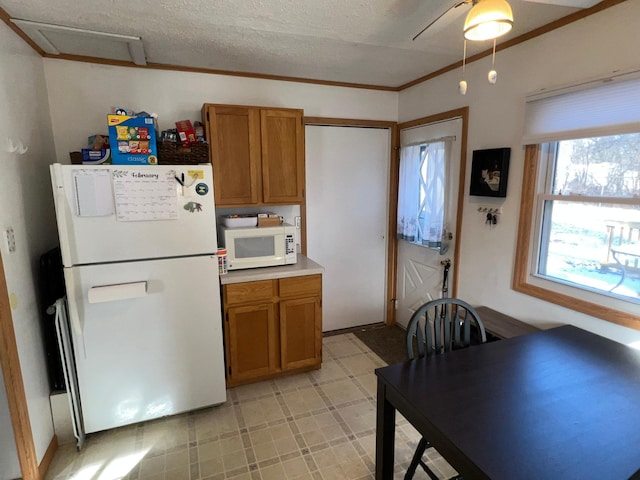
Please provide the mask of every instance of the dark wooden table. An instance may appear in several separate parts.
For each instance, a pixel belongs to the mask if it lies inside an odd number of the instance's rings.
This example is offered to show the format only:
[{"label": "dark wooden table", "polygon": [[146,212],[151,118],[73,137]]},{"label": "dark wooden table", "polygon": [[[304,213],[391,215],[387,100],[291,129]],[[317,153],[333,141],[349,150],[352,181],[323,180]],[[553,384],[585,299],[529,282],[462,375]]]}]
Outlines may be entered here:
[{"label": "dark wooden table", "polygon": [[533,479],[629,479],[640,470],[640,351],[572,326],[565,326],[449,353],[439,356],[376,369],[378,386],[377,409],[376,480],[393,479],[395,424],[396,410],[411,422],[466,479]]}]

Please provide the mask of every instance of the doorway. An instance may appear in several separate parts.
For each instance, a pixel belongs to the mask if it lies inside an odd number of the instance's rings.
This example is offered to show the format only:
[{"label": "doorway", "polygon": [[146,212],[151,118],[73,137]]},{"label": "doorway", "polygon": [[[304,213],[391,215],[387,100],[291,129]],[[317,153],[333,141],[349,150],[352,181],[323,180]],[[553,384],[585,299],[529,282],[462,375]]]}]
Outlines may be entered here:
[{"label": "doorway", "polygon": [[[427,146],[443,141],[448,143],[446,157],[446,167],[444,171],[444,210],[440,243],[436,242],[425,233],[414,238],[396,239],[395,277],[393,281],[395,303],[394,322],[405,328],[411,316],[419,306],[432,299],[457,295],[457,279],[459,251],[466,165],[466,143],[468,115],[468,107],[420,119],[398,125],[401,153],[397,159],[398,163],[403,149],[409,146],[422,146],[422,159],[425,159]],[[427,189],[428,185],[423,182],[422,187],[423,192]],[[444,279],[445,268],[448,273],[446,283]],[[396,223],[402,222],[402,218],[396,217]]]},{"label": "doorway", "polygon": [[383,128],[337,125],[307,124],[305,133],[306,151],[306,165],[307,253],[310,258],[324,266],[323,287],[323,331],[338,330],[368,324],[385,322],[386,306],[388,196],[391,135],[390,127]]}]

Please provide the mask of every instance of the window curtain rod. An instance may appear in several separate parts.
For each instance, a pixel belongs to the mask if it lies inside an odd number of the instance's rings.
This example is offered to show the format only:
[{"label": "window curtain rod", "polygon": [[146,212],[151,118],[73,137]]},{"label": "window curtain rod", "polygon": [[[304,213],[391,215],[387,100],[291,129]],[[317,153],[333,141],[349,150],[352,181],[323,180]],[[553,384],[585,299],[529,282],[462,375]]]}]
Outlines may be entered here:
[{"label": "window curtain rod", "polygon": [[448,142],[448,141],[452,142],[456,140],[456,136],[448,136],[444,137],[439,138],[422,141],[417,141],[407,144],[402,145],[401,148],[404,148],[419,145],[429,145],[434,143],[443,142]]}]

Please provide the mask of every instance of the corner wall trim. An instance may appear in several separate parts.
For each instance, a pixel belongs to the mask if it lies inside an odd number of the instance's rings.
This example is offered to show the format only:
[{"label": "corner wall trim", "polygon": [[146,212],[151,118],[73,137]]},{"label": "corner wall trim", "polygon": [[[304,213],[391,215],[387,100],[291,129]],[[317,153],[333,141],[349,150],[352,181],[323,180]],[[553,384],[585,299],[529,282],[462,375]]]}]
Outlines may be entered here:
[{"label": "corner wall trim", "polygon": [[23,480],[40,480],[37,458],[34,444],[22,374],[20,364],[6,280],[1,255],[0,257],[0,370],[3,376],[10,416]]},{"label": "corner wall trim", "polygon": [[40,479],[44,479],[47,472],[53,460],[55,454],[59,446],[57,437],[55,433],[48,447],[39,466],[38,470],[39,470]]}]

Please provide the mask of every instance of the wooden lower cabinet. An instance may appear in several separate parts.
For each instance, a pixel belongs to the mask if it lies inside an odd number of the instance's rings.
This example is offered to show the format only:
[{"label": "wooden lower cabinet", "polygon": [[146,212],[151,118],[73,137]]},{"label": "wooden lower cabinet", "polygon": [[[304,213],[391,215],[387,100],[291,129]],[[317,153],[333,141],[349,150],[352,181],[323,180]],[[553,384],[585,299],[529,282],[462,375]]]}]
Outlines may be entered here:
[{"label": "wooden lower cabinet", "polygon": [[230,387],[296,372],[319,368],[322,360],[322,316],[321,312],[322,290],[322,276],[320,274],[261,281],[223,285],[223,299],[225,322],[225,339],[227,383]]},{"label": "wooden lower cabinet", "polygon": [[287,370],[319,364],[320,360],[322,333],[320,303],[317,298],[304,298],[302,299],[288,300],[280,302],[281,366],[283,370]]},{"label": "wooden lower cabinet", "polygon": [[231,307],[228,312],[228,333],[229,337],[228,368],[228,374],[239,381],[264,376],[276,370],[278,365],[277,332],[276,318],[273,304],[256,305]]}]

